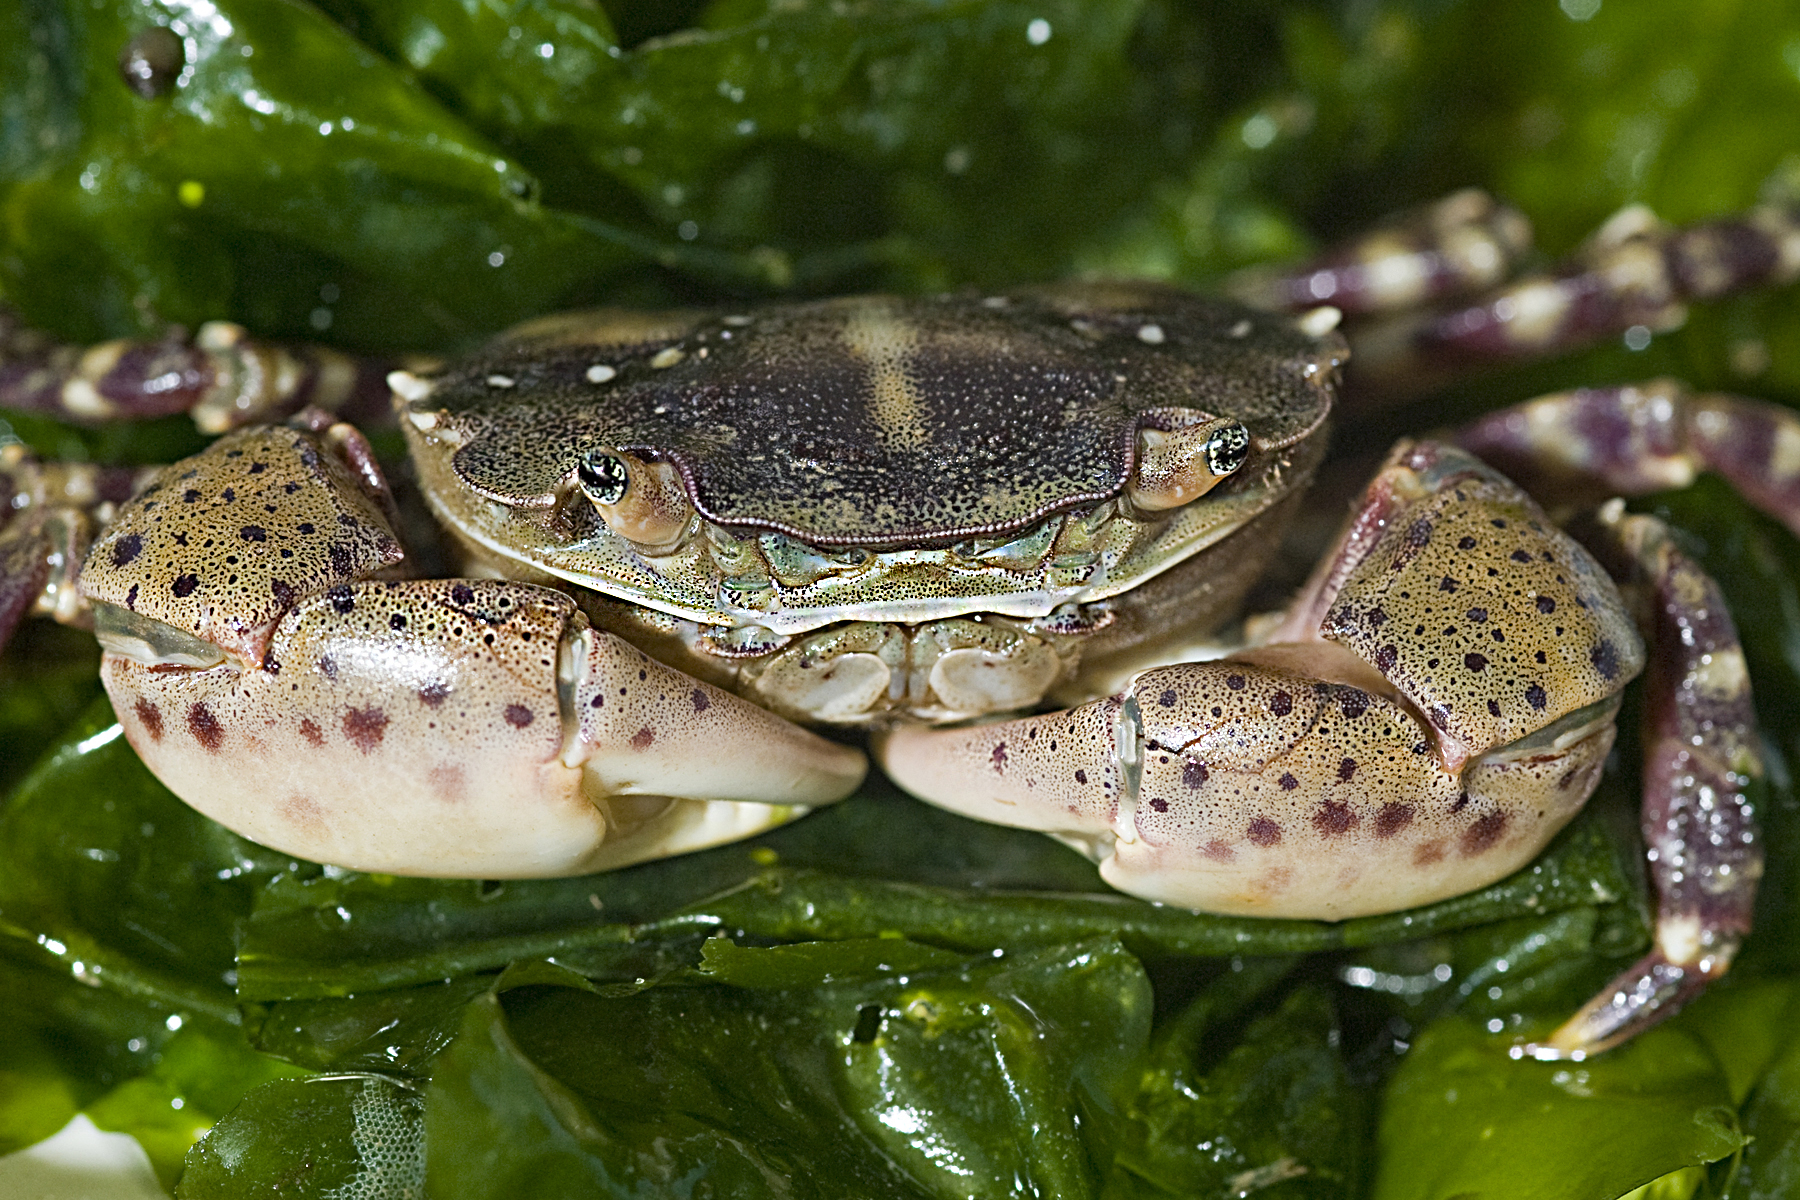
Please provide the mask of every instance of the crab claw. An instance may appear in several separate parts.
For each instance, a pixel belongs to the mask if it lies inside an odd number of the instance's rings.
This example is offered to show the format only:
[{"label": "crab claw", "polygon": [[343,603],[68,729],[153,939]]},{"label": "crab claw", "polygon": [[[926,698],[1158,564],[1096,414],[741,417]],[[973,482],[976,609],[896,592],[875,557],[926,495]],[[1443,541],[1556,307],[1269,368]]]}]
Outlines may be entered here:
[{"label": "crab claw", "polygon": [[493,878],[573,875],[681,852],[750,835],[852,792],[864,774],[864,757],[654,661],[615,637],[594,631],[566,594],[533,585],[474,579],[399,581],[369,578],[399,560],[377,477],[355,473],[354,432],[341,425],[321,439],[291,427],[245,429],[165,471],[120,513],[90,554],[80,580],[106,653],[101,673],[127,737],[152,771],[189,804],[245,836],[287,852],[338,865],[386,873]]},{"label": "crab claw", "polygon": [[1544,736],[1473,760],[1460,772],[1445,769],[1430,724],[1395,690],[1371,681],[1366,687],[1319,678],[1345,664],[1327,647],[1309,671],[1310,646],[1281,666],[1235,661],[1177,665],[1144,672],[1123,693],[1063,712],[969,729],[895,729],[876,752],[898,785],[923,798],[980,819],[1051,832],[1096,856],[1107,883],[1144,898],[1220,913],[1335,920],[1410,907],[1477,888],[1526,864],[1580,807],[1596,783],[1613,738],[1613,705],[1604,704]]},{"label": "crab claw", "polygon": [[862,756],[654,661],[613,635],[592,630],[566,595],[534,586],[483,580],[348,583],[302,602],[279,622],[260,662],[250,667],[225,659],[206,667],[138,661],[117,613],[102,613],[103,677],[129,739],[149,767],[189,804],[254,841],[311,859],[386,873],[491,878],[575,875],[684,852],[752,835],[850,793],[863,777]]},{"label": "crab claw", "polygon": [[894,731],[877,750],[900,787],[971,816],[1053,832],[1091,851],[1109,883],[1146,898],[1225,913],[1336,919],[1403,908],[1467,892],[1523,866],[1587,800],[1611,745],[1619,690],[1641,665],[1641,644],[1606,573],[1509,482],[1458,451],[1428,444],[1400,446],[1369,490],[1351,527],[1272,643],[1219,661],[1147,670],[1119,694],[1067,711],[974,728]]}]

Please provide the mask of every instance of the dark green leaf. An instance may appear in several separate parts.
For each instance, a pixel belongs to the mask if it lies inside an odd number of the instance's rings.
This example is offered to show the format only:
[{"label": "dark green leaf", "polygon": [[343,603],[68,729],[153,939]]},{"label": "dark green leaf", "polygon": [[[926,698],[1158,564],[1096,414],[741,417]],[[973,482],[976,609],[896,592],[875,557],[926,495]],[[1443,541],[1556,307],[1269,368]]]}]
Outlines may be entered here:
[{"label": "dark green leaf", "polygon": [[513,960],[552,957],[590,973],[627,977],[651,973],[665,939],[692,937],[721,928],[779,940],[856,939],[897,935],[959,950],[1042,945],[1095,936],[1119,935],[1135,952],[1149,956],[1291,953],[1395,941],[1514,915],[1549,912],[1630,894],[1615,851],[1599,822],[1581,818],[1532,866],[1486,889],[1408,913],[1333,923],[1217,917],[1101,893],[1092,867],[1037,834],[980,825],[873,786],[857,797],[753,842],[604,875],[565,880],[487,884],[342,874],[278,876],[259,897],[240,949],[239,988],[245,998],[268,1000],[339,995],[501,968]]},{"label": "dark green leaf", "polygon": [[107,705],[100,703],[0,808],[0,938],[8,953],[57,964],[74,977],[167,1007],[205,1013],[223,1021],[236,1018],[234,936],[257,884],[287,867],[290,860],[231,834],[179,802],[148,774],[124,741]]},{"label": "dark green leaf", "polygon": [[89,1116],[99,1128],[133,1135],[144,1149],[164,1186],[172,1186],[191,1147],[209,1131],[217,1117],[233,1110],[250,1090],[266,1081],[303,1074],[298,1068],[256,1052],[246,1043],[239,1027],[197,1021],[186,1024],[163,1046],[151,1073],[126,1081],[85,1107]]},{"label": "dark green leaf", "polygon": [[1737,1153],[1747,1142],[1734,1110],[1727,1076],[1701,1040],[1674,1027],[1664,1026],[1604,1055],[1577,1064],[1538,1063],[1510,1058],[1507,1041],[1464,1019],[1451,1016],[1422,1031],[1386,1090],[1379,1137],[1380,1164],[1373,1193],[1377,1200],[1442,1200],[1530,1196],[1537,1200],[1588,1200],[1617,1196],[1678,1169],[1711,1163]]},{"label": "dark green leaf", "polygon": [[432,1058],[447,1045],[458,1025],[464,1005],[490,988],[492,977],[476,975],[404,989],[375,992],[365,996],[331,1000],[297,1000],[252,1007],[246,1016],[252,1042],[261,1051],[314,1070],[343,1072],[382,1071],[414,1075],[423,1073]]},{"label": "dark green leaf", "polygon": [[77,1084],[47,1045],[44,1037],[32,1029],[14,1029],[0,1049],[0,1155],[16,1151],[54,1134],[81,1109]]},{"label": "dark green leaf", "polygon": [[1099,943],[972,960],[915,977],[826,984],[810,990],[668,985],[617,998],[559,986],[522,989],[470,1005],[461,1035],[441,1061],[428,1093],[429,1180],[433,1195],[631,1196],[645,1187],[721,1195],[847,1196],[1094,1195],[1099,1131],[1116,1118],[1149,1034],[1150,994],[1142,969],[1114,943]]},{"label": "dark green leaf", "polygon": [[[1800,1187],[1800,1043],[1792,1038],[1792,991],[1790,987],[1784,1025],[1789,1034],[1784,1049],[1760,1077],[1743,1111],[1744,1133],[1751,1139],[1723,1194],[1729,1200],[1773,1200],[1794,1195]],[[1765,1031],[1753,1030],[1753,1037]]]},{"label": "dark green leaf", "polygon": [[873,938],[807,942],[761,948],[738,946],[727,938],[709,938],[703,945],[699,974],[741,988],[808,988],[851,979],[915,974],[953,967],[962,961],[962,955],[900,938]]},{"label": "dark green leaf", "polygon": [[325,1200],[346,1196],[389,1197],[417,1196],[424,1166],[423,1126],[419,1096],[384,1076],[370,1074],[275,1080],[257,1087],[190,1152],[176,1194],[179,1200]]},{"label": "dark green leaf", "polygon": [[[617,246],[538,207],[532,177],[441,107],[409,78],[306,6],[234,0],[200,11],[118,0],[99,5],[12,7],[7,66],[14,77],[39,81],[35,134],[9,143],[0,195],[11,251],[0,264],[6,294],[74,336],[159,330],[162,322],[239,316],[269,333],[307,336],[340,322],[352,338],[382,338],[388,348],[466,338],[552,304],[579,282],[624,260]],[[131,37],[160,24],[183,35],[187,61],[181,83],[159,99],[141,99],[121,82],[116,59]],[[479,274],[480,287],[451,283]]]},{"label": "dark green leaf", "polygon": [[[1106,1197],[1225,1197],[1267,1193],[1270,1197],[1346,1197],[1354,1194],[1366,1114],[1337,1049],[1339,1034],[1330,1001],[1319,987],[1296,988],[1274,1013],[1250,1021],[1240,1033],[1231,1023],[1241,1006],[1258,997],[1254,986],[1291,968],[1278,960],[1229,974],[1212,986],[1159,1038],[1135,1099],[1105,1191]],[[1220,1060],[1205,1071],[1198,1060],[1215,1038],[1229,1048],[1206,1055]]]}]

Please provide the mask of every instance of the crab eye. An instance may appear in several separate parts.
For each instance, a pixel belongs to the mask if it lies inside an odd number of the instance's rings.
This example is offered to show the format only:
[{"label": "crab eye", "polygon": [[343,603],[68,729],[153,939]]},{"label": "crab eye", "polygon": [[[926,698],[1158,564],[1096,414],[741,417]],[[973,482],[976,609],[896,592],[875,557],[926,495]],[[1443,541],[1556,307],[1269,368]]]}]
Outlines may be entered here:
[{"label": "crab eye", "polygon": [[630,484],[630,471],[622,457],[609,451],[596,450],[587,453],[576,467],[577,481],[584,492],[595,505],[615,506],[622,500]]},{"label": "crab eye", "polygon": [[1213,475],[1221,477],[1234,473],[1241,468],[1248,457],[1250,442],[1248,431],[1241,423],[1233,422],[1214,431],[1201,447],[1207,468]]},{"label": "crab eye", "polygon": [[1165,413],[1168,429],[1144,428],[1139,431],[1138,460],[1126,493],[1133,506],[1145,512],[1157,512],[1181,506],[1205,494],[1224,478],[1238,471],[1248,459],[1252,440],[1242,422],[1192,411]]},{"label": "crab eye", "polygon": [[594,448],[585,454],[576,467],[577,483],[612,531],[634,543],[642,552],[667,553],[688,535],[694,512],[681,479],[672,462],[647,461],[633,454]]}]

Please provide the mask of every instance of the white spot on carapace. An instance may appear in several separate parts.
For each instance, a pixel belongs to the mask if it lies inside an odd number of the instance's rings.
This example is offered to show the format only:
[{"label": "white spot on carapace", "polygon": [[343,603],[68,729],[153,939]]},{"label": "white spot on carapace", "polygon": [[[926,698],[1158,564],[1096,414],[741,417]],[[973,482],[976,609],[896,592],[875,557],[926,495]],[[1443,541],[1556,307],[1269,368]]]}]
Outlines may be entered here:
[{"label": "white spot on carapace", "polygon": [[666,369],[672,367],[682,361],[686,356],[685,351],[678,347],[672,346],[661,350],[649,360],[649,365],[654,369]]},{"label": "white spot on carapace", "polygon": [[1151,345],[1159,345],[1164,343],[1166,339],[1165,332],[1159,324],[1150,323],[1140,327],[1137,332],[1138,340]]},{"label": "white spot on carapace", "polygon": [[491,374],[486,377],[485,383],[491,387],[504,389],[514,387],[516,382],[512,377],[501,374]]},{"label": "white spot on carapace", "polygon": [[1237,321],[1228,331],[1228,336],[1238,340],[1248,336],[1254,325],[1248,318]]},{"label": "white spot on carapace", "polygon": [[605,383],[616,377],[617,373],[615,368],[606,364],[595,364],[588,367],[585,373],[585,377],[589,382],[597,384]]}]

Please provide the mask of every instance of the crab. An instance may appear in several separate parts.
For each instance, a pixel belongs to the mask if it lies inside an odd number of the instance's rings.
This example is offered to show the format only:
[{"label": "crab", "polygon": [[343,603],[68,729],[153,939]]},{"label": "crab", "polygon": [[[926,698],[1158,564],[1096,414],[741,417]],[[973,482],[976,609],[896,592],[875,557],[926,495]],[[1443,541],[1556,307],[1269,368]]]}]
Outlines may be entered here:
[{"label": "crab", "polygon": [[[465,564],[455,578],[415,578],[401,544],[402,511],[363,435],[326,409],[369,392],[366,369],[327,352],[266,346],[223,324],[185,341],[72,351],[9,329],[0,402],[90,417],[185,406],[226,435],[200,454],[146,475],[8,460],[14,514],[0,535],[0,636],[29,607],[92,625],[105,649],[103,679],[130,744],[179,797],[238,832],[284,851],[363,870],[488,878],[581,874],[746,837],[852,793],[867,769],[862,752],[806,726],[868,727],[875,757],[906,791],[969,816],[1048,832],[1090,853],[1113,886],[1152,900],[1220,912],[1336,919],[1412,906],[1478,888],[1525,865],[1587,800],[1611,749],[1622,687],[1648,664],[1653,684],[1644,818],[1661,902],[1654,950],[1535,1052],[1547,1057],[1603,1049],[1661,1018],[1726,968],[1747,927],[1762,851],[1744,785],[1758,768],[1744,659],[1718,590],[1654,521],[1606,504],[1570,536],[1494,462],[1564,495],[1578,478],[1633,495],[1716,469],[1794,526],[1800,426],[1785,409],[1661,384],[1565,393],[1497,414],[1456,436],[1397,445],[1294,603],[1221,647],[1317,467],[1350,345],[1336,327],[1343,312],[1413,305],[1497,283],[1523,244],[1518,214],[1466,192],[1291,273],[1236,281],[1260,307],[1146,283],[1074,283],[986,295],[840,298],[736,310],[566,314],[525,325],[465,359],[386,375],[414,482]],[[1627,213],[1576,263],[1440,314],[1374,330],[1369,375],[1427,374],[1488,353],[1543,349],[1647,320],[1667,325],[1681,301],[1796,273],[1796,230],[1783,214],[1764,212],[1679,232]]]}]

